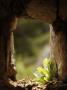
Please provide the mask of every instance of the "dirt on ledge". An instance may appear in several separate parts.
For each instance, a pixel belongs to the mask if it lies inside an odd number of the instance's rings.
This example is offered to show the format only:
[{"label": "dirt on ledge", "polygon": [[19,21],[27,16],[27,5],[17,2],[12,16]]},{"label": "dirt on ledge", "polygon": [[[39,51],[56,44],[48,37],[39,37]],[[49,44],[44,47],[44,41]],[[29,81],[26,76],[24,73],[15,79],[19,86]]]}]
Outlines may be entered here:
[{"label": "dirt on ledge", "polygon": [[54,82],[56,81],[52,82],[49,82],[44,85],[41,85],[36,82],[31,80],[29,81],[23,80],[15,81],[15,82],[10,80],[8,83],[2,82],[0,82],[0,90],[67,90],[67,84],[62,83],[62,82],[58,81]]}]

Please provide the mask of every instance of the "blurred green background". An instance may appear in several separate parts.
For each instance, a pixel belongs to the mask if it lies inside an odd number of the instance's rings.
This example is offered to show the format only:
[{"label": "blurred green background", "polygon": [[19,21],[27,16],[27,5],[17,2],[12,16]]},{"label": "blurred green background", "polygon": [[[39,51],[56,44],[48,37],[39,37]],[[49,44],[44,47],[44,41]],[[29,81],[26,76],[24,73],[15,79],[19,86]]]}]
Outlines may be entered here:
[{"label": "blurred green background", "polygon": [[[34,72],[36,67],[39,65],[41,65],[42,59],[43,58],[47,55],[48,57],[49,52],[48,48],[49,40],[49,25],[50,24],[39,21],[35,20],[24,19],[22,19],[18,21],[18,23],[16,31],[14,33],[15,51],[16,65],[17,72],[17,76],[16,76],[18,80],[21,79],[32,79],[34,78],[33,73]],[[47,49],[48,51],[46,54]]]}]

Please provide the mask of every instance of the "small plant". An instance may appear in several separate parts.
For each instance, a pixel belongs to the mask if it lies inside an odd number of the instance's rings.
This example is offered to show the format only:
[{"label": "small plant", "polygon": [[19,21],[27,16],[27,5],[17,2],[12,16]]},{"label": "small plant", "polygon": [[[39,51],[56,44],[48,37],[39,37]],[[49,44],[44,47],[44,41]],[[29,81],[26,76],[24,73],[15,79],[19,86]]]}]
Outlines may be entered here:
[{"label": "small plant", "polygon": [[42,66],[37,68],[34,74],[34,76],[35,76],[37,81],[41,83],[45,83],[56,79],[57,73],[57,66],[55,62],[52,60],[47,58],[43,60],[43,65]]}]

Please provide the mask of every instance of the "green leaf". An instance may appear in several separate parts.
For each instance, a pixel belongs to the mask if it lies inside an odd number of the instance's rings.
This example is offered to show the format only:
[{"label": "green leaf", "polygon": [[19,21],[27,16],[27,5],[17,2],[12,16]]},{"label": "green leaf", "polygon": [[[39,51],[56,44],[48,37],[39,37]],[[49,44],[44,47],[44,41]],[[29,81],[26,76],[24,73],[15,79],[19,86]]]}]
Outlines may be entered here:
[{"label": "green leaf", "polygon": [[49,73],[48,70],[45,69],[41,67],[38,67],[37,70],[38,72],[44,75],[48,74]]},{"label": "green leaf", "polygon": [[50,60],[46,58],[43,60],[43,65],[44,69],[47,69],[48,71],[49,62]]},{"label": "green leaf", "polygon": [[44,81],[47,81],[45,82],[49,81],[49,78],[48,77],[44,77]]},{"label": "green leaf", "polygon": [[49,63],[49,59],[45,58],[43,61],[43,66],[50,64]]},{"label": "green leaf", "polygon": [[37,81],[44,84],[46,81],[45,82],[44,77],[40,77],[42,78],[38,78]]},{"label": "green leaf", "polygon": [[39,78],[43,76],[44,75],[36,71],[37,72],[33,73],[36,78]]}]

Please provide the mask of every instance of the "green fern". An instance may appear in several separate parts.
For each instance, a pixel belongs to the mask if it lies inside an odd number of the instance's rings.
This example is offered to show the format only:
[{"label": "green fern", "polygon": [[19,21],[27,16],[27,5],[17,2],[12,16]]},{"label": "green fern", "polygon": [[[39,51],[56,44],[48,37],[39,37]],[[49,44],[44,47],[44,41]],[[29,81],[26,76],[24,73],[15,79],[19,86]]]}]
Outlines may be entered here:
[{"label": "green fern", "polygon": [[47,58],[43,60],[43,65],[42,66],[37,68],[34,74],[34,76],[35,76],[37,81],[41,83],[45,83],[49,81],[51,81],[55,79],[56,79],[57,71],[57,67],[55,62],[49,58],[50,59]]}]

